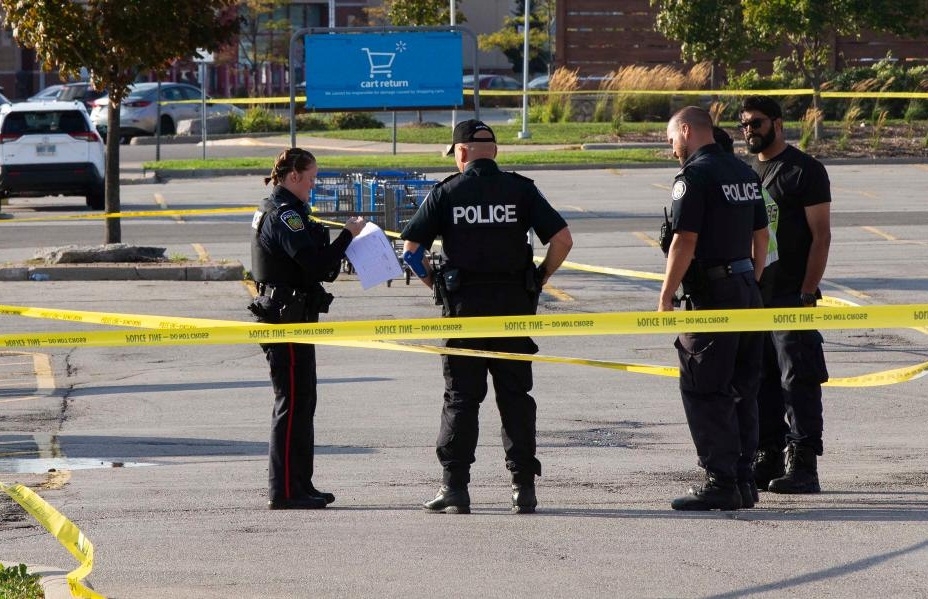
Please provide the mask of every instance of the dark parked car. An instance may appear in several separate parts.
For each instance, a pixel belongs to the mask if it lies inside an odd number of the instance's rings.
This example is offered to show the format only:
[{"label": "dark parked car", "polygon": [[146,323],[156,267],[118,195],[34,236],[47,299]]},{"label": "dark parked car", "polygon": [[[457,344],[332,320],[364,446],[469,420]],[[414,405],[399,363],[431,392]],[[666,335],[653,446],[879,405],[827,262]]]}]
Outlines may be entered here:
[{"label": "dark parked car", "polygon": [[83,102],[89,113],[93,108],[93,104],[95,100],[105,95],[105,92],[96,90],[89,82],[77,82],[63,85],[55,99],[61,101],[73,101],[77,100]]}]

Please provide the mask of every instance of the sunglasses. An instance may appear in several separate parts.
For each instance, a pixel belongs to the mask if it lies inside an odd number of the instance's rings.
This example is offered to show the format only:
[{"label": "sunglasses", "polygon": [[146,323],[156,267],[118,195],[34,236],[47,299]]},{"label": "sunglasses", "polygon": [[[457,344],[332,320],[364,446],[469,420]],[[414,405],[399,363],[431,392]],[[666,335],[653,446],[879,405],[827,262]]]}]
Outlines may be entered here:
[{"label": "sunglasses", "polygon": [[755,130],[759,129],[763,122],[770,119],[759,117],[738,124],[738,128],[743,131],[749,128]]}]

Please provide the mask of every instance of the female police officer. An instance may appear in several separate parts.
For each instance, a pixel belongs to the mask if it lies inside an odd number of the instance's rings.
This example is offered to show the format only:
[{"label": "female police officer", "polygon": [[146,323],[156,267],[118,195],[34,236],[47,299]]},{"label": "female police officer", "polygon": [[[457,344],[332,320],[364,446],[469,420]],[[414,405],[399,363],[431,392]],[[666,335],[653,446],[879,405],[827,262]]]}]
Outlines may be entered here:
[{"label": "female police officer", "polygon": [[[274,182],[274,188],[255,213],[252,222],[252,268],[259,295],[249,308],[261,323],[317,322],[320,312],[327,312],[332,296],[324,291],[320,281],[332,282],[337,277],[345,250],[364,225],[362,218],[349,218],[339,236],[330,244],[327,229],[309,217],[308,202],[318,168],[314,156],[306,150],[290,148],[279,155],[272,171],[264,183]],[[316,388],[315,349],[311,343],[262,344],[270,369],[270,376],[275,396],[269,452],[269,509],[319,509],[334,501],[334,495],[318,491],[312,484],[314,441],[313,419],[317,400]]]}]

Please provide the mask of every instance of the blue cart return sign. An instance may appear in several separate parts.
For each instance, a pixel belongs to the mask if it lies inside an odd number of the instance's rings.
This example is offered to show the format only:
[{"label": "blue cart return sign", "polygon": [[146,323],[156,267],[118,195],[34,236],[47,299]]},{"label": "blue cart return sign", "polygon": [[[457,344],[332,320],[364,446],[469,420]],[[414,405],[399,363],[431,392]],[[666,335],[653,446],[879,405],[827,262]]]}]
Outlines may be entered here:
[{"label": "blue cart return sign", "polygon": [[314,34],[305,36],[306,108],[313,110],[387,109],[461,106],[463,101],[462,70],[462,39],[459,31],[425,31],[421,32],[403,32]]}]

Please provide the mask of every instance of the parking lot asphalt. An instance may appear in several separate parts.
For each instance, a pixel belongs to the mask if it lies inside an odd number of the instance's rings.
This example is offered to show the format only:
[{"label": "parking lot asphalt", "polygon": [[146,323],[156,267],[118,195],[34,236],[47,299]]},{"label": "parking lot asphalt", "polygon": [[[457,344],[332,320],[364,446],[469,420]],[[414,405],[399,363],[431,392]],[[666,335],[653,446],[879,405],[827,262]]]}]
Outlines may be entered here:
[{"label": "parking lot asphalt", "polygon": [[[337,495],[336,503],[321,512],[269,512],[264,508],[269,394],[266,365],[257,345],[152,347],[61,347],[46,353],[55,384],[39,389],[17,381],[0,393],[0,440],[22,467],[38,456],[58,458],[63,477],[1,469],[0,481],[29,484],[77,525],[97,549],[90,583],[106,597],[428,597],[438,593],[459,597],[778,597],[788,595],[819,597],[925,596],[928,547],[928,448],[924,378],[889,385],[826,387],[826,453],[819,463],[824,493],[810,497],[763,494],[757,508],[728,513],[682,514],[669,510],[669,500],[699,478],[674,379],[619,370],[552,363],[536,364],[534,394],[539,405],[540,511],[534,516],[510,516],[498,418],[491,401],[485,402],[471,492],[475,514],[462,516],[424,514],[418,506],[436,491],[439,472],[433,449],[441,402],[441,374],[437,356],[353,347],[319,346],[320,403],[316,418],[317,484]],[[924,242],[923,165],[849,166],[830,169],[835,197],[832,251],[823,292],[864,305],[923,303],[928,283],[928,245]],[[574,263],[659,273],[664,259],[638,227],[621,224],[657,212],[668,196],[673,169],[533,174],[575,231]],[[247,288],[239,281],[54,281],[4,281],[3,304],[246,321]],[[925,331],[862,329],[826,331],[826,358],[835,379],[889,371],[928,360]],[[656,304],[656,282],[567,268],[556,274],[539,313],[558,315],[653,309]],[[326,320],[392,320],[436,316],[436,309],[423,286],[395,284],[363,291],[352,274],[330,285],[337,299]],[[637,364],[674,365],[673,335],[538,337],[542,354]],[[0,545],[6,563],[49,564],[60,572],[77,566],[67,552],[28,516],[0,502]],[[88,324],[0,316],[3,333],[93,330]],[[210,246],[212,256],[245,262],[246,240]],[[179,195],[179,182],[159,187],[161,193]]]}]

